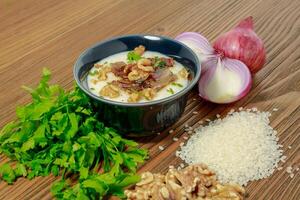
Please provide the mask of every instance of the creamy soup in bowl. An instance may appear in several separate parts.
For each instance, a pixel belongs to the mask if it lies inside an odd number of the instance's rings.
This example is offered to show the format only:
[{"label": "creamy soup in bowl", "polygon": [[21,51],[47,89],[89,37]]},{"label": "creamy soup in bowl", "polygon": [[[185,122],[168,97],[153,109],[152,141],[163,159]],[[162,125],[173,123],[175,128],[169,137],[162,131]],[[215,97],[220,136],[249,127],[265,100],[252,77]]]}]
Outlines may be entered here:
[{"label": "creamy soup in bowl", "polygon": [[118,53],[105,58],[94,64],[94,65],[90,70],[87,77],[88,88],[93,94],[103,98],[119,102],[135,103],[142,102],[147,102],[166,98],[179,92],[187,86],[189,82],[189,72],[187,68],[172,58],[158,52],[151,51],[147,51],[144,46],[140,45],[134,49],[135,50]]},{"label": "creamy soup in bowl", "polygon": [[148,35],[139,34],[137,35],[130,35],[120,36],[102,41],[86,49],[78,58],[75,63],[73,72],[75,80],[78,86],[88,97],[87,99],[95,109],[97,117],[108,125],[129,136],[136,136],[149,135],[162,131],[176,122],[184,112],[189,93],[199,80],[201,70],[201,66],[196,54],[189,48],[182,43],[164,36]]}]

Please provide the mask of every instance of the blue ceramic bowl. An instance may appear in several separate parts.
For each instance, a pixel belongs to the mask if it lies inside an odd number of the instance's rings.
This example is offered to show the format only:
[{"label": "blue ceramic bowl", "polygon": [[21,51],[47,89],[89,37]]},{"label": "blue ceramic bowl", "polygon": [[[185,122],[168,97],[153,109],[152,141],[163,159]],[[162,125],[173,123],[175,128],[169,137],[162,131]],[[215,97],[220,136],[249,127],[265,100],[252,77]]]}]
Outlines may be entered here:
[{"label": "blue ceramic bowl", "polygon": [[[95,45],[85,50],[78,58],[74,66],[74,77],[79,87],[92,99],[99,114],[100,120],[104,121],[107,126],[113,127],[122,133],[133,136],[142,136],[147,135],[161,131],[175,123],[179,119],[183,112],[186,105],[188,93],[199,80],[201,70],[199,60],[192,50],[183,44],[170,38],[152,35],[126,35],[106,40]],[[113,101],[99,97],[89,91],[86,78],[89,71],[95,63],[104,58],[117,53],[132,50],[139,45],[146,46],[146,50],[159,52],[173,58],[177,61],[181,63],[191,71],[192,79],[188,86],[181,91],[163,99],[141,103],[126,103]]]}]

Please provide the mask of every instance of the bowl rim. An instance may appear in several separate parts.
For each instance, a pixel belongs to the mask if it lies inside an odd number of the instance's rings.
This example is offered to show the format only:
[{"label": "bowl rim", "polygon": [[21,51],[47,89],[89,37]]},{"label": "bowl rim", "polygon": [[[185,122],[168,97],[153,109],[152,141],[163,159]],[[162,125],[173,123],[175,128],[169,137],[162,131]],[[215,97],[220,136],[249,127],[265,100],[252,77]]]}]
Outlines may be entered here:
[{"label": "bowl rim", "polygon": [[[138,107],[151,106],[163,103],[166,103],[177,99],[189,92],[196,84],[199,80],[201,72],[201,64],[198,58],[198,57],[193,50],[183,43],[181,42],[166,36],[163,36],[151,34],[129,34],[127,35],[123,35],[117,36],[103,40],[85,49],[76,60],[76,61],[73,67],[73,75],[76,82],[76,83],[81,90],[90,97],[98,101],[99,101],[112,105],[120,106],[125,107]],[[168,97],[152,101],[146,102],[131,103],[121,102],[111,100],[103,98],[100,97],[94,94],[84,87],[82,86],[81,82],[77,76],[77,68],[80,69],[79,60],[90,50],[105,43],[115,40],[117,40],[126,37],[143,37],[147,39],[147,37],[157,37],[171,42],[176,43],[184,47],[193,55],[195,60],[196,60],[196,67],[197,69],[195,75],[193,79],[188,86],[183,89],[175,94]]]}]

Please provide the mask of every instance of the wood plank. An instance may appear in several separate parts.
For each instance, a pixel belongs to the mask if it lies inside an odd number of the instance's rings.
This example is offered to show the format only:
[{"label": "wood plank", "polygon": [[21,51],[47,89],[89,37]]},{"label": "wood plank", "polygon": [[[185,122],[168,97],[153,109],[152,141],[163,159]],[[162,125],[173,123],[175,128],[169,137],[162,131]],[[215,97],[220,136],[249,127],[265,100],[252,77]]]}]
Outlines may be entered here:
[{"label": "wood plank", "polygon": [[[280,111],[274,112],[270,119],[272,126],[276,129],[288,160],[284,167],[291,165],[300,165],[299,151],[300,147],[300,46],[300,1],[261,0],[249,1],[244,0],[234,1],[217,1],[194,0],[182,1],[178,0],[154,1],[137,0],[127,1],[92,0],[84,1],[67,1],[5,0],[0,0],[0,78],[1,86],[0,107],[0,127],[13,119],[16,105],[30,101],[29,96],[20,89],[21,85],[34,85],[38,82],[42,66],[48,66],[53,72],[53,81],[70,90],[73,84],[72,73],[72,66],[80,52],[96,42],[112,36],[135,33],[146,33],[164,35],[173,37],[184,31],[199,31],[211,41],[215,40],[217,36],[235,26],[240,19],[252,15],[255,21],[255,29],[258,34],[264,40],[267,52],[267,65],[254,76],[253,90],[242,100],[230,105],[217,105],[205,102],[198,97],[196,88],[192,91],[184,114],[177,123],[157,136],[138,139],[142,147],[149,149],[151,158],[141,167],[139,171],[165,172],[169,165],[178,165],[183,162],[178,158],[174,154],[185,134],[183,128],[186,123],[196,128],[198,121],[208,118],[213,119],[217,113],[224,115],[232,108],[255,106],[261,110],[271,110],[276,107]],[[269,178],[263,180],[252,182],[246,188],[250,195],[248,199],[299,199],[300,193],[300,183],[299,172],[292,180],[283,170],[276,172]],[[31,181],[20,179],[12,186],[8,186],[4,183],[0,182],[0,199],[51,199],[50,186],[56,177],[39,177]],[[171,141],[174,136],[181,138],[178,142]],[[166,148],[162,153],[158,148],[159,144]],[[199,112],[198,116],[191,113],[195,111]],[[7,160],[1,156],[1,163]],[[171,129],[175,131],[171,134],[167,133]],[[290,144],[293,149],[287,149]]]}]

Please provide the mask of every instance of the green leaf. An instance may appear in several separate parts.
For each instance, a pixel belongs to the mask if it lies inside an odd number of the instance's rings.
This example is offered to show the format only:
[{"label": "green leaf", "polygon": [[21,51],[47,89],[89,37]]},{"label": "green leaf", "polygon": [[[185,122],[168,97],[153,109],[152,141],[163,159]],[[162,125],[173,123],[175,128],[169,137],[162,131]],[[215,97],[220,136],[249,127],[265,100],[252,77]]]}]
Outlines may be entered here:
[{"label": "green leaf", "polygon": [[17,163],[16,165],[15,172],[16,176],[23,176],[23,177],[27,176],[27,172],[26,168],[24,164]]},{"label": "green leaf", "polygon": [[81,149],[82,150],[76,151],[74,155],[75,155],[76,163],[78,166],[82,166],[84,163],[85,156],[86,152],[85,151]]},{"label": "green leaf", "polygon": [[178,87],[183,87],[183,85],[179,83],[174,82],[170,84]]},{"label": "green leaf", "polygon": [[78,129],[78,120],[75,113],[72,113],[68,114],[68,116],[70,121],[71,127],[66,134],[67,138],[69,139],[73,138],[76,133],[77,133]]},{"label": "green leaf", "polygon": [[83,189],[80,189],[77,196],[76,200],[90,200],[89,196],[86,195],[86,191],[85,193]]},{"label": "green leaf", "polygon": [[117,182],[111,185],[110,184],[110,188],[109,193],[113,195],[117,196],[121,198],[126,198],[126,196],[124,194],[123,188],[127,187],[140,181],[140,175],[124,174],[117,177]]},{"label": "green leaf", "polygon": [[63,148],[62,149],[65,153],[70,154],[72,150],[72,141],[65,141],[62,145]]},{"label": "green leaf", "polygon": [[45,169],[44,170],[43,164],[47,163],[46,162],[45,160],[40,159],[36,159],[34,160],[30,163],[30,167],[32,171],[30,171],[34,173],[34,177],[35,176],[41,175],[42,171],[43,173]]},{"label": "green leaf", "polygon": [[93,132],[90,132],[88,135],[80,137],[78,140],[78,142],[82,143],[86,143],[87,144],[91,147],[97,148],[98,147],[103,143],[103,141],[101,137],[97,137],[97,134]]},{"label": "green leaf", "polygon": [[39,120],[42,115],[49,112],[49,111],[54,105],[53,101],[50,100],[52,99],[47,99],[49,100],[45,100],[38,102],[37,102],[34,104],[30,104],[27,106],[18,107],[17,110],[17,117],[23,121],[28,120]]},{"label": "green leaf", "polygon": [[85,160],[87,165],[89,166],[93,166],[92,165],[95,159],[95,150],[93,149],[87,149],[85,156]]},{"label": "green leaf", "polygon": [[137,147],[138,145],[138,143],[132,140],[122,139],[122,142],[129,147]]},{"label": "green leaf", "polygon": [[24,143],[23,144],[21,148],[21,151],[25,152],[29,150],[34,148],[35,146],[35,142],[33,138],[31,138]]},{"label": "green leaf", "polygon": [[30,171],[27,176],[28,179],[31,180],[36,176],[37,176],[36,173],[36,171]]},{"label": "green leaf", "polygon": [[143,150],[135,149],[137,150],[134,150],[126,152],[126,154],[129,158],[134,160],[137,163],[142,163],[145,159],[147,157],[147,153]]},{"label": "green leaf", "polygon": [[62,120],[63,116],[64,117],[63,113],[59,111],[59,112],[54,113],[51,118],[51,121],[55,121]]},{"label": "green leaf", "polygon": [[8,184],[12,184],[16,178],[16,176],[14,172],[14,171],[9,164],[6,163],[0,166],[0,172],[2,179],[8,183]]},{"label": "green leaf", "polygon": [[33,92],[34,94],[35,90],[31,88],[26,86],[22,86],[21,88],[32,94]]},{"label": "green leaf", "polygon": [[13,121],[7,124],[1,129],[0,136],[0,143],[2,142],[11,136],[14,132],[13,132],[18,126],[18,124]]},{"label": "green leaf", "polygon": [[128,62],[132,62],[140,60],[142,57],[134,52],[135,51],[130,51],[129,53],[128,51],[127,58]]},{"label": "green leaf", "polygon": [[103,182],[99,180],[93,179],[88,179],[82,182],[82,186],[85,188],[88,188],[93,189],[102,196],[103,196],[107,193],[108,189],[108,186]]},{"label": "green leaf", "polygon": [[59,174],[59,167],[57,165],[53,165],[51,168],[51,172],[54,176],[58,176]]},{"label": "green leaf", "polygon": [[120,136],[116,136],[112,138],[112,142],[115,144],[119,144],[122,139]]},{"label": "green leaf", "polygon": [[172,88],[168,88],[167,91],[168,92],[171,94],[174,94],[175,93],[173,89]]},{"label": "green leaf", "polygon": [[35,106],[30,115],[30,119],[33,120],[37,120],[44,114],[48,112],[51,108],[51,106],[52,108],[54,104],[49,98],[49,100],[41,102],[36,105]]},{"label": "green leaf", "polygon": [[130,159],[129,158],[126,154],[123,154],[124,160],[124,165],[128,168],[130,172],[136,172],[136,170],[137,164],[134,160]]},{"label": "green leaf", "polygon": [[81,145],[80,144],[76,142],[77,143],[73,144],[72,148],[73,152],[74,152],[80,149],[81,147]]},{"label": "green leaf", "polygon": [[66,162],[66,160],[60,158],[56,158],[53,163],[53,164],[58,165],[58,166],[67,168],[69,163]]},{"label": "green leaf", "polygon": [[65,113],[57,112],[59,113],[55,113],[51,118],[50,123],[52,126],[52,127],[53,130],[51,134],[54,136],[59,136],[64,133],[67,128],[69,123],[68,120],[68,115]]},{"label": "green leaf", "polygon": [[55,95],[56,94],[63,93],[64,92],[62,88],[58,85],[52,85],[50,86],[49,87],[50,95]]},{"label": "green leaf", "polygon": [[46,82],[50,79],[51,73],[51,71],[47,68],[43,68],[42,75],[43,75],[42,82]]},{"label": "green leaf", "polygon": [[89,169],[84,167],[81,167],[79,171],[80,173],[80,179],[86,179],[87,178],[89,173]]},{"label": "green leaf", "polygon": [[123,188],[136,183],[140,181],[141,179],[139,175],[135,174],[131,175],[127,175],[123,177],[125,178],[121,180],[117,185]]},{"label": "green leaf", "polygon": [[52,183],[51,190],[51,192],[55,195],[63,190],[67,185],[65,181],[66,180],[61,180],[57,182],[56,181],[53,185]]},{"label": "green leaf", "polygon": [[17,145],[19,148],[19,144],[20,144],[25,141],[30,137],[31,137],[33,129],[35,128],[35,123],[34,123],[30,121],[26,121],[21,123],[20,126],[21,128],[12,134],[11,135],[10,137],[3,141],[2,146],[3,146],[8,143],[18,143],[18,145]]},{"label": "green leaf", "polygon": [[16,108],[16,114],[19,119],[23,119],[23,122],[25,120],[28,114],[26,111],[26,108],[29,108],[24,106],[20,106]]},{"label": "green leaf", "polygon": [[94,70],[92,73],[90,70],[89,75],[92,76],[99,74],[99,71],[98,70]]},{"label": "green leaf", "polygon": [[69,157],[68,162],[64,162],[67,163],[68,163],[69,166],[73,168],[76,168],[76,162],[74,154],[73,154]]},{"label": "green leaf", "polygon": [[33,137],[31,138],[33,138],[35,143],[41,145],[39,146],[44,147],[47,143],[47,138],[45,136],[45,125],[43,124],[39,126],[37,130],[33,133]]},{"label": "green leaf", "polygon": [[154,60],[155,58],[154,63],[154,67],[163,68],[167,67],[166,66],[166,62],[162,60],[160,59],[162,58],[155,57]]},{"label": "green leaf", "polygon": [[116,154],[112,154],[112,158],[113,158],[115,164],[122,164],[123,163],[123,159],[122,155],[118,152]]}]

